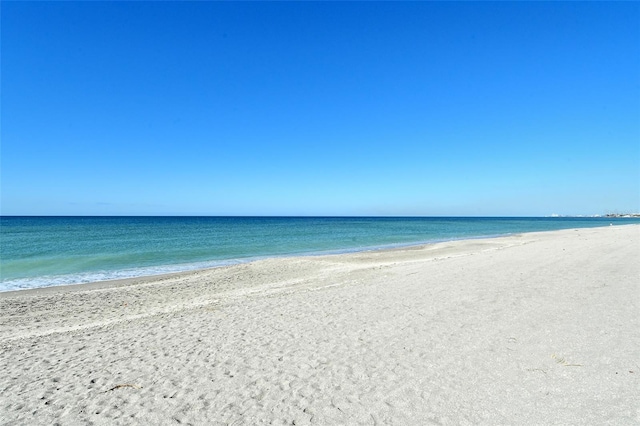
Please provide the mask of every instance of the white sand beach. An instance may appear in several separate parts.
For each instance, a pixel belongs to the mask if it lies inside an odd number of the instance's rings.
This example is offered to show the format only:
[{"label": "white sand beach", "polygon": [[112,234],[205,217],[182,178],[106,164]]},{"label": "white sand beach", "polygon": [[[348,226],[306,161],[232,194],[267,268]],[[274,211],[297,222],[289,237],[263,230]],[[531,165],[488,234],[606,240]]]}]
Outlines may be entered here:
[{"label": "white sand beach", "polygon": [[640,226],[628,225],[525,234],[491,239],[466,240],[393,250],[313,257],[280,258],[177,275],[45,289],[0,293],[0,425],[111,425],[115,424],[274,425],[640,425]]}]

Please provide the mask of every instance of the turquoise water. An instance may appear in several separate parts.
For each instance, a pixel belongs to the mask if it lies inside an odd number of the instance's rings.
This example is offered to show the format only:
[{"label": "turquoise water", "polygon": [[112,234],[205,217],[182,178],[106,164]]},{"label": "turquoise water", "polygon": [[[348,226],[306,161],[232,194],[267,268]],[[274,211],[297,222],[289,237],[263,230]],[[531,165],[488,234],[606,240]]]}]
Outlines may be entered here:
[{"label": "turquoise water", "polygon": [[584,227],[607,226],[611,224],[640,223],[638,219],[584,218],[352,218],[270,217],[0,217],[0,291],[89,282],[181,271],[232,264],[266,257],[354,251],[455,239],[503,235],[514,233]]}]

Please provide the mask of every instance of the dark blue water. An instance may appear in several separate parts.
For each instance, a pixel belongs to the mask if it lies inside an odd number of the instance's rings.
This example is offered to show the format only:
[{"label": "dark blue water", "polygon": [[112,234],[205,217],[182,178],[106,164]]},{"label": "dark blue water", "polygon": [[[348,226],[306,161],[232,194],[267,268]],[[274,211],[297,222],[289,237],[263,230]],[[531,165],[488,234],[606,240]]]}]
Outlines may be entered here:
[{"label": "dark blue water", "polygon": [[273,256],[353,251],[465,238],[505,235],[524,232],[604,226],[627,223],[640,223],[638,219],[588,218],[360,218],[269,217],[0,217],[0,291],[158,274],[217,266]]}]

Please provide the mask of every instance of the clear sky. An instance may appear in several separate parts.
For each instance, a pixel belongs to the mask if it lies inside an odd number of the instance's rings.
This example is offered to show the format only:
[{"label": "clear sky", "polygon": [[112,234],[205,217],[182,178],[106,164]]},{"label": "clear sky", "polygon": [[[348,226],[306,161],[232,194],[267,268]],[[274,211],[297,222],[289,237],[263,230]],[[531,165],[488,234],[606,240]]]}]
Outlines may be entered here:
[{"label": "clear sky", "polygon": [[1,214],[12,215],[505,215],[592,214],[640,210],[640,4],[635,2],[408,3],[388,2],[1,2]]}]

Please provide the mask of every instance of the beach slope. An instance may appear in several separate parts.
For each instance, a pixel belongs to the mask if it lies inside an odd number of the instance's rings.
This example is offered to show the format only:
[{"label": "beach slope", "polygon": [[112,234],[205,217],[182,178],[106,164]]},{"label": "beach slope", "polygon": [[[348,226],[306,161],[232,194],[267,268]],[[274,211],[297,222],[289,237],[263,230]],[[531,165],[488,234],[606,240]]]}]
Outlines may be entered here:
[{"label": "beach slope", "polygon": [[524,234],[498,238],[448,242],[418,247],[328,256],[269,259],[246,264],[168,276],[67,287],[0,293],[0,424],[154,424],[409,425],[510,424],[635,425],[640,423],[640,226],[628,225]]}]

